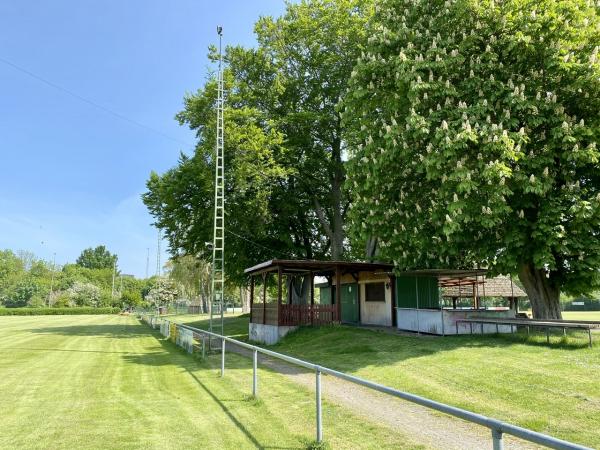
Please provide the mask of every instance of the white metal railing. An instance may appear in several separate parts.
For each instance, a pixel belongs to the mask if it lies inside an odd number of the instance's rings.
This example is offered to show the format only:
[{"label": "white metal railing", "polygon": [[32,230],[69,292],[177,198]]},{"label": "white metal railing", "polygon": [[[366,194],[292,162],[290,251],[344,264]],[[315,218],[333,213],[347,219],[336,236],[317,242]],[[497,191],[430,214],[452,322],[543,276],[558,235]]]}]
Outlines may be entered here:
[{"label": "white metal railing", "polygon": [[[182,324],[175,323],[178,330],[185,330],[191,332],[193,349],[193,334],[195,333],[200,336],[203,359],[206,350],[205,338],[221,340],[221,362],[220,375],[224,377],[225,367],[226,341],[253,352],[253,374],[252,393],[255,398],[258,394],[258,353],[315,371],[316,419],[316,441],[320,443],[323,439],[321,382],[321,375],[325,374],[393,396],[488,428],[491,432],[493,450],[503,450],[503,435],[508,434],[530,442],[550,448],[561,450],[593,450],[587,447],[550,436],[463,409],[455,407],[413,394],[395,389],[378,383],[315,364],[296,358],[237,340],[232,338]],[[169,328],[171,323],[168,319],[156,318]],[[150,323],[145,318],[145,322]]]}]

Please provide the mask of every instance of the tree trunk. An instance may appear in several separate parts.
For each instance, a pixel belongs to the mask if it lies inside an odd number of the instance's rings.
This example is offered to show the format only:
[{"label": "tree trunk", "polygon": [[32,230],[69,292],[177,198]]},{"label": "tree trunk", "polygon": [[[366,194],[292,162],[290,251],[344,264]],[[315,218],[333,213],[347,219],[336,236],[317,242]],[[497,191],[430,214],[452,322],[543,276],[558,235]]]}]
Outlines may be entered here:
[{"label": "tree trunk", "polygon": [[[332,231],[331,254],[333,260],[338,260],[343,257],[344,249],[344,240],[345,236],[344,229],[343,204],[343,187],[345,179],[344,169],[341,154],[341,138],[335,138],[333,142],[332,149],[333,171],[331,183],[332,217],[331,229]],[[337,136],[341,134],[339,130]]]},{"label": "tree trunk", "polygon": [[523,285],[531,303],[534,319],[562,319],[559,299],[560,291],[551,284],[551,280],[546,275],[547,272],[543,269],[538,269],[531,263],[520,265],[519,272],[519,278]]},{"label": "tree trunk", "polygon": [[248,288],[244,286],[240,286],[240,294],[242,309],[242,313],[249,313],[250,311],[250,301],[249,290]]},{"label": "tree trunk", "polygon": [[369,237],[366,243],[365,252],[365,256],[368,262],[369,261],[374,261],[375,257],[377,253],[377,244],[378,240],[377,237],[372,236],[370,237]]}]

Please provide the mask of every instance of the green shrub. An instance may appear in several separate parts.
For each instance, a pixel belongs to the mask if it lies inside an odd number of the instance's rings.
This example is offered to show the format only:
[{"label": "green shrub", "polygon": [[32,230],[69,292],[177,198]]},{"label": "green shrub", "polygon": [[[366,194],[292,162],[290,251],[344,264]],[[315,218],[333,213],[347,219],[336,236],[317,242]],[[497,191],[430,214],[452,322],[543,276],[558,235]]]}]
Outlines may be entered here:
[{"label": "green shrub", "polygon": [[0,316],[16,315],[20,316],[27,315],[70,315],[115,314],[120,312],[120,308],[110,307],[95,308],[89,307],[58,308],[28,308],[0,308]]}]

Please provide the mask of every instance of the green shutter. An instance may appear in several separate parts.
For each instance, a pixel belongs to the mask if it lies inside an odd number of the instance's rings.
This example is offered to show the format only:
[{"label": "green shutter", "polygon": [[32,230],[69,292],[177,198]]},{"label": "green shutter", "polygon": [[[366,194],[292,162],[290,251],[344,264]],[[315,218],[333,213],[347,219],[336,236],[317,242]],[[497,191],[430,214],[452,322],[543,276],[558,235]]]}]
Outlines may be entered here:
[{"label": "green shutter", "polygon": [[[439,309],[440,305],[440,297],[437,279],[432,277],[397,276],[396,279],[396,303],[399,308],[417,308],[417,304],[420,309]],[[417,298],[418,291],[418,300]]]},{"label": "green shutter", "polygon": [[330,305],[332,304],[331,293],[332,289],[329,287],[320,287],[320,304],[325,305]]}]

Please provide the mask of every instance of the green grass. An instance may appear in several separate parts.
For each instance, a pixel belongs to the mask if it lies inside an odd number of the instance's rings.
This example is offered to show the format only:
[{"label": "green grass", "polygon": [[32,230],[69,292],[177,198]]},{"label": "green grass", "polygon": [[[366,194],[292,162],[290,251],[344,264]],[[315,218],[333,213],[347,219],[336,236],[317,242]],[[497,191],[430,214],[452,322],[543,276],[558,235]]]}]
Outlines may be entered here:
[{"label": "green grass", "polygon": [[563,311],[563,318],[569,320],[581,320],[600,321],[600,311]]},{"label": "green grass", "polygon": [[[249,314],[228,314],[224,316],[224,334],[231,337],[244,341],[248,341],[248,332]],[[209,329],[209,316],[205,314],[193,315],[184,315],[174,315],[167,318],[178,323],[182,323],[202,329],[207,330]]]},{"label": "green grass", "polygon": [[[545,337],[542,333],[528,340],[523,336],[495,336],[421,337],[398,335],[346,326],[336,326],[317,329],[304,328],[290,335],[271,349],[366,378],[400,389],[566,439],[600,449],[600,385],[597,374],[600,369],[600,333],[595,333],[596,342],[592,349],[587,348],[587,337],[581,333],[565,340],[558,334],[553,335],[549,347],[545,342]],[[247,338],[247,317],[229,317],[224,330]],[[207,325],[206,319],[196,317],[192,322],[201,328]],[[589,320],[594,313],[584,313]]]},{"label": "green grass", "polygon": [[[184,449],[309,448],[314,436],[314,395],[277,374],[261,370],[259,377],[260,400],[250,398],[251,369],[249,360],[228,353],[226,377],[222,380],[215,369],[219,364],[219,355],[202,361],[187,354],[132,317],[114,316],[54,316],[50,317],[0,317],[0,426],[0,449]],[[331,448],[415,448],[410,442],[397,432],[357,418],[344,409],[324,403],[324,436]]]}]

